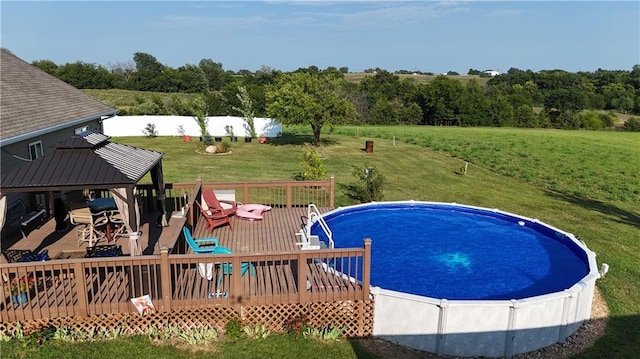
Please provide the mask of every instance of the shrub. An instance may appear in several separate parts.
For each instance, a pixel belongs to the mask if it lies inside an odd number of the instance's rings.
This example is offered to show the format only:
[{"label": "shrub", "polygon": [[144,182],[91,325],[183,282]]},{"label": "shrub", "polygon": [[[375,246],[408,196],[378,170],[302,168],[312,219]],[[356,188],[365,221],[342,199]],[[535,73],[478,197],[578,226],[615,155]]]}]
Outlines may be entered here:
[{"label": "shrub", "polygon": [[232,339],[238,339],[241,335],[243,331],[243,329],[242,325],[239,320],[234,318],[228,321],[225,326],[225,336]]},{"label": "shrub", "polygon": [[295,178],[301,180],[310,181],[323,180],[327,178],[327,172],[322,162],[322,158],[318,152],[312,146],[306,145],[304,149],[304,152],[302,160],[300,164],[303,168],[303,171],[298,174]]},{"label": "shrub", "polygon": [[328,341],[336,341],[340,339],[344,331],[344,328],[337,328],[331,325],[325,328],[312,328],[310,327],[305,330],[303,334],[306,337],[310,337],[316,339]]},{"label": "shrub", "polygon": [[252,328],[253,327],[247,326],[243,327],[243,330],[246,336],[247,337],[251,339],[265,339],[270,335],[270,331],[266,329],[267,328],[263,325],[256,325],[256,326]]},{"label": "shrub", "polygon": [[213,137],[212,137],[207,131],[203,137],[203,141],[202,139],[204,145],[207,146],[213,145],[214,143]]},{"label": "shrub", "polygon": [[156,131],[156,127],[154,124],[150,123],[149,122],[146,126],[146,128],[142,130],[142,131],[145,136],[145,137],[150,138],[156,137],[158,136],[158,132]]},{"label": "shrub", "polygon": [[623,127],[624,132],[625,131],[634,132],[640,132],[640,118],[636,117],[630,117],[625,123]]},{"label": "shrub", "polygon": [[297,316],[291,316],[285,321],[284,326],[285,330],[287,334],[295,336],[302,335],[310,328],[306,315],[301,315]]},{"label": "shrub", "polygon": [[224,140],[216,145],[216,152],[219,153],[224,153],[229,152],[231,145],[229,141],[230,140],[225,139]]},{"label": "shrub", "polygon": [[352,175],[359,181],[355,184],[347,186],[348,196],[363,203],[374,201],[380,201],[383,199],[385,176],[378,170],[365,164],[364,168],[353,166]]}]

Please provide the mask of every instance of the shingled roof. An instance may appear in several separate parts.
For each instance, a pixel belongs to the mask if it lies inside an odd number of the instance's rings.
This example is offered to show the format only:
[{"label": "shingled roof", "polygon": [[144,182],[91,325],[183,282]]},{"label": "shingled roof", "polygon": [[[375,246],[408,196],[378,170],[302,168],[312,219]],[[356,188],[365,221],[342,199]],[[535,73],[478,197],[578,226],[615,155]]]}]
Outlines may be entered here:
[{"label": "shingled roof", "polygon": [[114,188],[131,186],[138,182],[142,177],[161,161],[163,153],[112,142],[105,135],[88,132],[73,136],[57,144],[52,152],[18,168],[7,172],[3,172],[1,178],[2,190],[6,192],[29,191],[39,191],[88,188]]},{"label": "shingled roof", "polygon": [[5,49],[1,49],[0,66],[0,138],[3,143],[11,143],[11,139],[37,131],[49,129],[53,130],[62,125],[71,125],[106,116],[111,116],[115,114],[116,110],[70,85],[23,61]]}]

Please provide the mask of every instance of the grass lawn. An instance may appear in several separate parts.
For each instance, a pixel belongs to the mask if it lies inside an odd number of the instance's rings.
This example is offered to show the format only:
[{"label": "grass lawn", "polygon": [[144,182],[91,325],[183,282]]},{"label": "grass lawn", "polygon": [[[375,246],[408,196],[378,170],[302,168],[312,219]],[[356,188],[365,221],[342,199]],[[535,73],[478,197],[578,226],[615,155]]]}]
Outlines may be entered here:
[{"label": "grass lawn", "polygon": [[[578,358],[635,358],[640,347],[640,201],[640,133],[477,128],[397,127],[339,127],[323,135],[324,146],[320,147],[326,169],[336,177],[336,206],[348,205],[352,203],[344,188],[355,180],[350,175],[352,166],[373,166],[386,176],[385,200],[405,200],[409,199],[460,203],[499,209],[538,219],[580,236],[597,255],[598,262],[610,264],[610,272],[596,283],[609,305],[611,317],[605,336]],[[164,173],[166,182],[194,182],[198,176],[206,182],[272,180],[291,180],[301,169],[302,144],[313,141],[308,127],[284,127],[284,137],[266,143],[233,143],[230,155],[203,155],[196,152],[198,143],[185,143],[178,137],[146,138],[114,138],[115,141],[164,152]],[[299,356],[316,357],[325,350],[299,342],[290,342],[280,353],[300,351]],[[363,357],[347,342],[335,344],[335,350],[353,350],[338,357],[352,358]],[[246,351],[257,357],[269,350],[248,344]],[[370,155],[364,152],[365,140],[374,140],[374,151]],[[222,346],[218,357],[227,358],[233,350]],[[467,174],[463,175],[464,160],[470,161]],[[182,352],[172,356],[190,355]],[[145,357],[147,351],[136,357]]]}]

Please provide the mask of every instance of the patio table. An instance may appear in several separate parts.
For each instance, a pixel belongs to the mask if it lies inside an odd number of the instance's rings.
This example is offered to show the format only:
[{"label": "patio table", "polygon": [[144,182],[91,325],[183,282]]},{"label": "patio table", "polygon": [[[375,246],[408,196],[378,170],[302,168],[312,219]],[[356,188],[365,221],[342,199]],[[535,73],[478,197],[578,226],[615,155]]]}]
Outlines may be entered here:
[{"label": "patio table", "polygon": [[104,197],[106,198],[98,198],[92,201],[88,201],[88,207],[94,212],[100,212],[108,210],[117,210],[117,207],[114,199],[109,197]]},{"label": "patio table", "polygon": [[[92,201],[87,202],[88,206],[92,212],[113,211],[117,211],[117,206],[114,199],[110,197],[105,197],[103,198],[97,198]],[[107,215],[107,223],[105,229],[105,233],[107,238],[107,242],[111,242],[113,239],[111,227],[112,224],[110,219],[111,215]]]}]

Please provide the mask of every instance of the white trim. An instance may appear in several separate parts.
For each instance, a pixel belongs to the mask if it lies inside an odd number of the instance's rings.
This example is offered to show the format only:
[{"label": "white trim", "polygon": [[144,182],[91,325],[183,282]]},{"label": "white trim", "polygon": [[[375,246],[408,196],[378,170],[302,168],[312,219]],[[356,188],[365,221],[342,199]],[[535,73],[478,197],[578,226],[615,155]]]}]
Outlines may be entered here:
[{"label": "white trim", "polygon": [[[42,140],[37,140],[39,141],[35,141],[28,144],[29,156],[30,160],[32,161],[38,158],[39,157],[44,156],[44,149],[43,145]],[[33,147],[34,151],[31,151]],[[39,146],[39,150],[38,152],[38,148]]]}]

